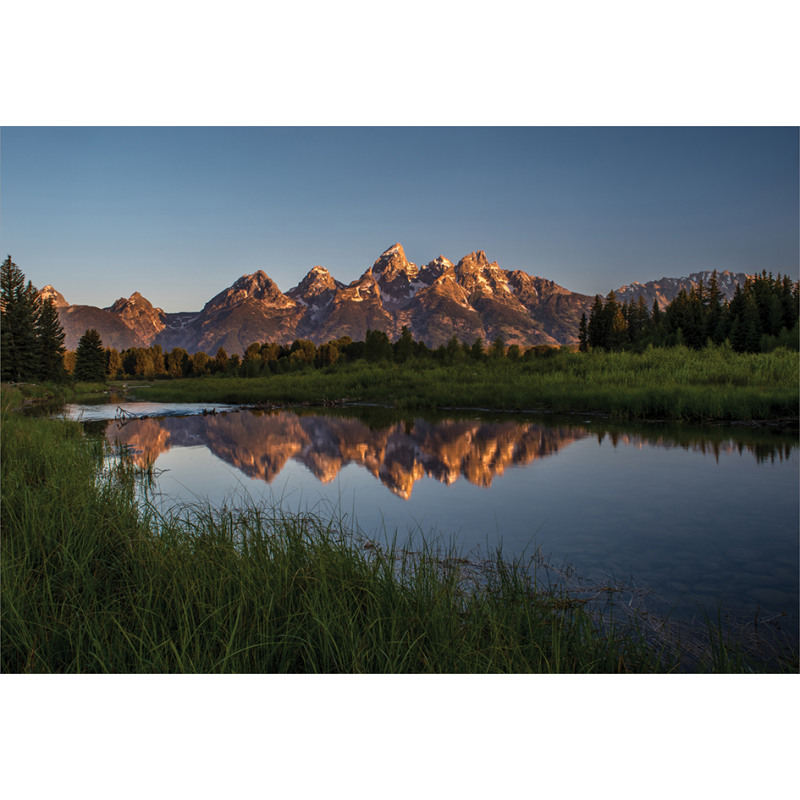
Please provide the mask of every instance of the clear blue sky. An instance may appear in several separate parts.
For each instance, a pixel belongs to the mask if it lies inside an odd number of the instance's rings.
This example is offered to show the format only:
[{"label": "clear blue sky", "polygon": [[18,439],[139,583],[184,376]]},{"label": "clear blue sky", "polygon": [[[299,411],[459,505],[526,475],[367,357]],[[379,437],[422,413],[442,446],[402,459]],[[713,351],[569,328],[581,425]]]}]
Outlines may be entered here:
[{"label": "clear blue sky", "polygon": [[798,277],[798,128],[516,128],[512,127],[324,128],[4,127],[0,133],[0,253],[10,255],[37,287],[52,283],[70,302],[104,306],[137,290],[166,311],[195,310],[243,274],[264,269],[285,292],[318,263],[344,283],[356,279],[388,245],[401,241],[410,260],[422,265],[442,253],[454,262],[472,250],[482,249],[505,269],[521,269],[586,294],[603,293],[629,282],[685,275],[702,269],[769,270]]}]

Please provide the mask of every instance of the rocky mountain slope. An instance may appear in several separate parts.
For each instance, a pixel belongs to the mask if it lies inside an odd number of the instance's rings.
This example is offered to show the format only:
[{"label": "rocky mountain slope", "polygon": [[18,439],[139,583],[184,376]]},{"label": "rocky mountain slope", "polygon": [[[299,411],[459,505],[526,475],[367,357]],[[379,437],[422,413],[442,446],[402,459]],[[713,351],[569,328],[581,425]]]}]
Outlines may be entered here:
[{"label": "rocky mountain slope", "polygon": [[[66,347],[74,350],[86,328],[96,327],[105,345],[121,349],[159,344],[166,350],[181,346],[191,353],[201,350],[213,355],[221,346],[230,354],[241,353],[253,342],[289,343],[303,337],[319,344],[344,336],[363,341],[368,329],[383,330],[394,340],[407,325],[415,339],[435,348],[453,337],[471,344],[478,336],[488,343],[501,336],[506,343],[521,346],[575,344],[581,315],[589,312],[595,297],[572,292],[545,278],[532,276],[521,270],[506,270],[489,261],[484,251],[471,252],[455,264],[441,255],[421,268],[407,260],[403,247],[398,242],[384,252],[358,279],[347,285],[338,281],[324,268],[316,265],[296,286],[283,293],[263,271],[243,276],[208,302],[200,312],[166,313],[137,292],[105,309],[70,304],[50,285],[40,293],[55,300],[66,335]],[[702,278],[707,284],[711,273],[696,273],[686,278],[634,283],[616,290],[619,301],[635,301],[641,293],[650,306],[655,299],[664,307],[683,287],[688,289]],[[730,298],[737,282],[744,282],[745,274],[720,273],[720,289]]]}]

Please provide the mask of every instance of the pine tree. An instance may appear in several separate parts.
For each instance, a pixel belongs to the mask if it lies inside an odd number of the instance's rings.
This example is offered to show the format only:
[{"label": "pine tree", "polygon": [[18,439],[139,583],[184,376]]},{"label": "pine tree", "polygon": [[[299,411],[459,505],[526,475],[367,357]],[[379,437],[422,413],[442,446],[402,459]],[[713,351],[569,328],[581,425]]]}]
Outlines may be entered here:
[{"label": "pine tree", "polygon": [[798,294],[800,294],[800,282],[793,284],[788,274],[782,279],[779,294],[783,310],[783,326],[791,331],[798,322]]},{"label": "pine tree", "polygon": [[41,304],[36,326],[36,331],[38,355],[38,378],[47,381],[61,381],[66,377],[63,359],[65,334],[59,318],[57,309],[51,297]]},{"label": "pine tree", "polygon": [[482,337],[478,336],[472,345],[470,349],[470,357],[472,360],[479,361],[483,360],[484,354],[484,350]]},{"label": "pine tree", "polygon": [[717,340],[723,310],[722,295],[719,289],[717,269],[715,269],[711,275],[707,297],[707,302],[704,328],[705,340],[710,339],[720,345],[724,339]]},{"label": "pine tree", "polygon": [[412,334],[407,326],[403,326],[401,330],[401,334],[398,340],[394,345],[394,350],[395,360],[400,363],[403,363],[415,353],[415,343]]},{"label": "pine tree", "polygon": [[612,350],[617,350],[625,340],[626,336],[625,329],[625,321],[621,314],[621,307],[616,297],[616,294],[612,289],[607,296],[606,301],[603,307],[602,322],[603,337],[605,341],[604,346]]},{"label": "pine tree", "polygon": [[25,286],[25,276],[9,255],[0,268],[0,360],[2,364],[2,379],[19,381],[33,379],[38,376],[39,366],[36,327],[40,303],[37,292],[29,280]]},{"label": "pine tree", "polygon": [[449,364],[453,364],[463,361],[468,355],[469,348],[466,345],[462,346],[459,342],[457,337],[454,333],[450,338],[446,344],[447,359]]},{"label": "pine tree", "polygon": [[104,382],[106,375],[106,356],[99,333],[96,329],[88,329],[81,338],[77,346],[74,374],[76,380],[96,382]]},{"label": "pine tree", "polygon": [[590,312],[587,329],[587,340],[590,348],[605,347],[607,344],[604,325],[603,312],[603,303],[600,296],[596,295],[594,303]]},{"label": "pine tree", "polygon": [[631,313],[633,321],[633,330],[630,337],[631,341],[635,343],[639,342],[649,333],[651,326],[651,319],[644,296],[640,294],[635,305],[631,309]]},{"label": "pine tree", "polygon": [[219,347],[215,357],[213,360],[213,372],[223,373],[227,370],[229,359],[227,352],[223,347]]},{"label": "pine tree", "polygon": [[583,312],[579,326],[579,352],[588,352],[588,340],[587,321],[586,314]]},{"label": "pine tree", "polygon": [[499,334],[492,343],[489,349],[488,355],[491,360],[500,360],[504,358],[505,354],[505,341]]}]

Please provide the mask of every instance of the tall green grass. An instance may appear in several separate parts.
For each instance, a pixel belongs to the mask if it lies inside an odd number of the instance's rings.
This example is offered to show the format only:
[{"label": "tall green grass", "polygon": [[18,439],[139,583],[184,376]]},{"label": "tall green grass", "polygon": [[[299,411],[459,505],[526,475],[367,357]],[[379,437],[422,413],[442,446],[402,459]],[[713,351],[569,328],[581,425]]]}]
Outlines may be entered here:
[{"label": "tall green grass", "polygon": [[[526,561],[506,561],[499,552],[479,566],[423,543],[414,551],[376,546],[343,527],[337,519],[248,506],[239,509],[185,508],[164,516],[142,502],[136,468],[124,460],[107,470],[102,441],[85,436],[77,423],[29,418],[2,412],[2,643],[0,661],[5,672],[448,672],[587,672],[658,671],[677,668],[678,657],[670,647],[653,646],[634,623],[604,624],[558,584],[544,584]],[[728,648],[700,666],[704,669],[741,667]]]},{"label": "tall green grass", "polygon": [[773,419],[798,416],[798,353],[780,349],[764,354],[739,354],[726,347],[711,347],[698,351],[685,348],[652,349],[641,354],[593,352],[586,354],[562,351],[551,357],[516,363],[505,359],[442,366],[431,360],[408,362],[402,365],[356,363],[251,379],[216,377],[166,381],[136,390],[136,397],[149,400],[246,403],[253,404],[352,402],[377,402],[410,409],[468,407],[566,412],[605,413],[620,419],[654,419],[696,421]]}]

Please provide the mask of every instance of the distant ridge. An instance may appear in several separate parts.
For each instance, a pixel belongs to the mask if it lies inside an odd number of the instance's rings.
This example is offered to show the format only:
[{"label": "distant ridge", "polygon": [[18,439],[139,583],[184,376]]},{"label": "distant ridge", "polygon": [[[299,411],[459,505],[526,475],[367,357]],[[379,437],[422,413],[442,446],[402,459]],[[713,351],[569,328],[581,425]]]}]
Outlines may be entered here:
[{"label": "distant ridge", "polygon": [[[697,287],[702,280],[704,287],[708,287],[713,271],[703,271],[690,274],[689,277],[669,278],[664,277],[656,281],[650,281],[643,284],[637,282],[618,288],[615,293],[619,302],[636,302],[639,296],[643,296],[649,308],[655,300],[662,309],[667,305],[684,289],[688,292]],[[723,297],[728,300],[732,299],[737,285],[744,284],[750,275],[743,273],[734,273],[728,270],[717,271],[717,280],[719,289]]]},{"label": "distant ridge", "polygon": [[[69,304],[53,286],[47,286],[39,294],[54,298],[66,336],[65,346],[72,351],[87,328],[97,328],[105,346],[120,350],[157,344],[166,351],[176,347],[213,354],[222,346],[229,354],[242,353],[250,343],[270,341],[284,344],[303,337],[319,344],[344,336],[363,341],[368,329],[383,330],[394,340],[407,325],[415,339],[435,348],[453,337],[470,343],[480,336],[487,343],[501,336],[506,343],[522,346],[576,344],[581,314],[589,314],[595,296],[574,293],[548,279],[533,276],[522,270],[504,270],[481,250],[470,252],[455,264],[441,255],[420,268],[409,261],[399,241],[386,249],[358,279],[347,285],[338,281],[322,266],[314,266],[296,286],[283,293],[264,271],[242,276],[207,302],[200,312],[166,313],[137,292],[105,309]],[[655,299],[662,308],[684,288],[688,290],[702,279],[707,285],[711,272],[701,272],[682,278],[664,278],[642,284],[635,282],[615,290],[619,301],[635,302],[641,294],[650,306]],[[737,283],[744,283],[748,275],[724,270],[717,277],[724,297],[731,298]]]}]

